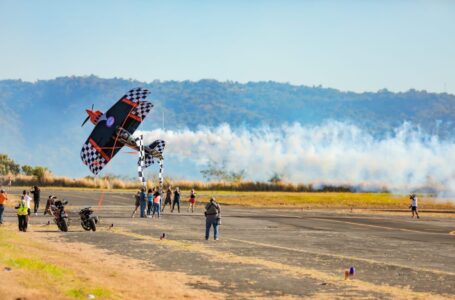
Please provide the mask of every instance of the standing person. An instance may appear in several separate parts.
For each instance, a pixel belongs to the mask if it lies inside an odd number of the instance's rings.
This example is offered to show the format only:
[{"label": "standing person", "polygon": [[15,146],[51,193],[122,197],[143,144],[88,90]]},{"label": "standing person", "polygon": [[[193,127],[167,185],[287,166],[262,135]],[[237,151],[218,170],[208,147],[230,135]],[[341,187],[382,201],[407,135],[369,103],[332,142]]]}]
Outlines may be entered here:
[{"label": "standing person", "polygon": [[152,219],[156,212],[157,213],[157,217],[160,218],[160,211],[161,195],[159,191],[156,191],[153,196],[153,208],[152,217]]},{"label": "standing person", "polygon": [[149,189],[147,193],[147,217],[150,217],[152,211],[153,205],[153,190],[151,189]]},{"label": "standing person", "polygon": [[36,217],[39,208],[40,202],[40,191],[39,187],[35,185],[31,191],[32,195],[33,193],[34,209],[34,213]]},{"label": "standing person", "polygon": [[44,212],[44,216],[45,215],[47,214],[52,215],[52,214],[50,209],[52,204],[53,206],[56,198],[56,197],[52,195],[50,195],[47,200]]},{"label": "standing person", "polygon": [[0,189],[0,224],[3,224],[3,219],[4,205],[7,201],[8,200],[8,196],[6,192],[2,189]]},{"label": "standing person", "polygon": [[412,214],[412,218],[414,218],[414,213],[419,220],[418,208],[417,210],[418,205],[418,201],[416,196],[415,194],[411,194],[410,196],[411,202],[410,209],[411,207]]},{"label": "standing person", "polygon": [[134,195],[135,201],[135,209],[134,209],[132,214],[131,217],[134,218],[137,211],[140,206],[140,191],[139,191]]},{"label": "standing person", "polygon": [[21,198],[18,204],[15,208],[17,209],[19,231],[27,232],[28,220],[28,210],[26,200],[26,195],[24,190],[24,194]]},{"label": "standing person", "polygon": [[180,194],[179,187],[177,187],[174,192],[174,197],[172,206],[171,213],[173,212],[176,204],[177,204],[179,214],[180,212]]},{"label": "standing person", "polygon": [[171,208],[172,200],[172,191],[170,186],[169,186],[166,193],[166,197],[164,203],[164,204],[161,210],[163,212],[166,205],[167,204],[169,204],[170,209]]},{"label": "standing person", "polygon": [[23,190],[23,194],[22,197],[24,200],[26,204],[27,208],[27,217],[28,219],[28,215],[29,217],[31,212],[30,206],[31,198],[29,195],[29,192],[25,190]]},{"label": "standing person", "polygon": [[206,205],[205,209],[206,225],[205,239],[207,240],[209,239],[210,229],[212,225],[214,229],[214,240],[218,240],[219,229],[218,228],[220,224],[221,213],[221,209],[219,204],[216,202],[214,197],[211,197],[210,202]]},{"label": "standing person", "polygon": [[194,207],[196,200],[196,194],[193,188],[191,191],[189,202],[188,212],[189,212],[191,208],[191,210],[192,214],[194,211]]},{"label": "standing person", "polygon": [[140,197],[140,216],[141,218],[145,218],[146,216],[146,195],[145,191],[146,191],[145,187],[143,187],[141,188]]}]

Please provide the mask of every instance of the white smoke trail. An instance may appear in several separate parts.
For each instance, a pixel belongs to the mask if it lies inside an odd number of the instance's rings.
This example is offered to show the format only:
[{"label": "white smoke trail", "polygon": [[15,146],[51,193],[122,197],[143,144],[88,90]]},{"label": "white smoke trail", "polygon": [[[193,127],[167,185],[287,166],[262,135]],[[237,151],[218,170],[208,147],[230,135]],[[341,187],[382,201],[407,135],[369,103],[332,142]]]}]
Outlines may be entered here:
[{"label": "white smoke trail", "polygon": [[167,141],[166,153],[168,158],[188,158],[203,166],[210,161],[223,163],[228,171],[246,170],[246,177],[253,180],[266,181],[275,173],[281,174],[288,181],[298,183],[329,184],[336,185],[346,184],[360,187],[367,190],[385,187],[394,191],[409,191],[425,187],[431,187],[439,191],[452,191],[451,187],[455,185],[455,143],[442,141],[435,136],[425,135],[417,128],[405,123],[389,136],[379,139],[375,138],[367,132],[353,125],[337,122],[330,122],[319,126],[286,125],[279,128],[234,129],[227,125],[222,125],[216,128],[201,128],[195,131],[189,130],[171,131],[156,130],[144,133],[147,144],[158,137]]}]

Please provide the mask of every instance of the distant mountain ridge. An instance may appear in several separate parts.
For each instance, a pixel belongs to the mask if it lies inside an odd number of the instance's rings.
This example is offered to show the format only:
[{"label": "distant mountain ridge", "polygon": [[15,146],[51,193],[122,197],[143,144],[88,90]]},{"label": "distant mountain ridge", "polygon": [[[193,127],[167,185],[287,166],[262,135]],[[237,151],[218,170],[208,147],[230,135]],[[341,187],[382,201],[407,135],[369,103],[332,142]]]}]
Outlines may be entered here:
[{"label": "distant mountain ridge", "polygon": [[165,114],[166,128],[178,128],[187,127],[193,129],[199,125],[216,126],[222,123],[227,123],[235,127],[242,125],[248,126],[258,126],[264,124],[273,126],[285,123],[318,124],[325,120],[347,121],[378,133],[389,130],[407,121],[419,126],[424,130],[430,133],[438,132],[443,137],[451,137],[455,118],[455,95],[412,90],[396,93],[385,90],[364,93],[344,92],[329,88],[290,85],[271,81],[242,83],[232,82],[220,82],[215,80],[185,81],[155,81],[148,83],[122,79],[104,79],[93,76],[85,77],[62,77],[51,80],[41,80],[33,83],[16,80],[0,80],[0,101],[2,110],[8,109],[20,114],[33,108],[31,120],[51,116],[57,121],[67,122],[74,120],[69,114],[82,121],[84,113],[83,109],[95,104],[95,108],[105,110],[125,92],[132,87],[141,86],[149,88],[151,92],[150,98],[155,105],[155,109]]},{"label": "distant mountain ridge", "polygon": [[[385,90],[361,93],[345,92],[329,88],[290,85],[271,81],[242,83],[211,80],[189,81],[154,81],[148,83],[117,78],[105,79],[94,76],[78,77],[73,76],[39,81],[33,83],[16,80],[0,80],[0,89],[1,136],[9,142],[2,144],[0,151],[22,153],[19,158],[19,162],[43,165],[42,158],[32,154],[37,152],[46,153],[46,159],[52,170],[65,153],[74,156],[74,148],[80,148],[90,129],[79,127],[86,115],[84,110],[94,104],[96,109],[105,111],[127,91],[131,88],[139,86],[146,87],[151,91],[150,100],[155,106],[142,129],[148,130],[162,127],[162,113],[164,113],[165,129],[189,128],[194,129],[201,125],[209,127],[227,123],[234,127],[255,127],[263,125],[274,127],[284,123],[319,124],[327,120],[335,120],[354,124],[379,136],[389,133],[404,122],[409,122],[421,128],[424,132],[437,135],[444,139],[453,139],[455,135],[455,95],[412,90],[396,93]],[[55,148],[64,154],[56,154]]]}]

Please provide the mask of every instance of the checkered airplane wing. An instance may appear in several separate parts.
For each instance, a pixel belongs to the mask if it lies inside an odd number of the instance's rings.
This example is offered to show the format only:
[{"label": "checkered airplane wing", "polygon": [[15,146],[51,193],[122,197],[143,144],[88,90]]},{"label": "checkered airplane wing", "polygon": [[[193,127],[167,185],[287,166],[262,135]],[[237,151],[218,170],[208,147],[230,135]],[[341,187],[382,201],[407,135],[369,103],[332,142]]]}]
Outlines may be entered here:
[{"label": "checkered airplane wing", "polygon": [[153,106],[151,103],[144,100],[150,92],[146,89],[140,88],[136,88],[129,91],[123,96],[104,114],[103,118],[95,127],[86,142],[85,142],[81,151],[81,158],[84,164],[88,165],[93,174],[98,174],[102,169],[118,152],[124,145],[119,140],[117,134],[117,128],[122,128],[126,130],[131,134],[136,130]]},{"label": "checkered airplane wing", "polygon": [[93,140],[89,139],[84,144],[81,151],[80,155],[82,160],[84,164],[88,166],[91,172],[96,175],[100,172],[109,161],[109,157],[106,157],[98,148],[98,146]]}]

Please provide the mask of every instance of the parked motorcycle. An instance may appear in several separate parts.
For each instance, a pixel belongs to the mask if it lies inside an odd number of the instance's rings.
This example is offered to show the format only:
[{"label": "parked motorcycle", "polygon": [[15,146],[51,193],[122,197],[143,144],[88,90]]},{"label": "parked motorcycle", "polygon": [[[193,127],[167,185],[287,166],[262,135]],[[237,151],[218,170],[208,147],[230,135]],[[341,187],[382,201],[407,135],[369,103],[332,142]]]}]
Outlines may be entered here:
[{"label": "parked motorcycle", "polygon": [[82,209],[79,213],[79,214],[81,218],[81,226],[82,226],[84,230],[88,231],[93,230],[91,231],[96,231],[96,225],[98,222],[98,218],[95,214],[94,216],[94,212],[91,208],[91,207],[87,207]]},{"label": "parked motorcycle", "polygon": [[57,200],[52,204],[50,206],[50,211],[54,218],[54,221],[60,230],[67,233],[69,225],[68,216],[68,215],[65,210],[65,205],[69,202],[64,200],[63,201]]}]

